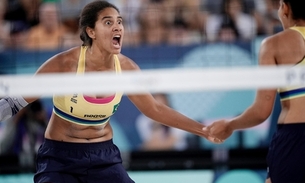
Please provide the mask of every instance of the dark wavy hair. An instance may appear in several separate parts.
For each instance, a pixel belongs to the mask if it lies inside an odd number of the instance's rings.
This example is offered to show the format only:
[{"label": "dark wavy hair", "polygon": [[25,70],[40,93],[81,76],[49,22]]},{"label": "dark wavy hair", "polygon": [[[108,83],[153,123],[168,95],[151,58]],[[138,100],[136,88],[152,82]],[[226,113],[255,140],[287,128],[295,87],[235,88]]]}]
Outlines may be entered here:
[{"label": "dark wavy hair", "polygon": [[107,8],[113,8],[119,13],[120,13],[118,8],[114,5],[106,1],[101,1],[97,0],[99,1],[94,1],[86,5],[83,9],[80,15],[79,23],[80,33],[80,38],[83,42],[82,46],[91,46],[92,44],[92,40],[88,35],[86,31],[86,29],[87,27],[94,28],[100,12]]},{"label": "dark wavy hair", "polygon": [[304,12],[305,5],[305,1],[303,0],[283,0],[283,2],[287,4],[289,7],[290,5],[290,7],[292,11],[292,15],[294,20],[298,20],[300,19],[305,20],[305,10]]}]

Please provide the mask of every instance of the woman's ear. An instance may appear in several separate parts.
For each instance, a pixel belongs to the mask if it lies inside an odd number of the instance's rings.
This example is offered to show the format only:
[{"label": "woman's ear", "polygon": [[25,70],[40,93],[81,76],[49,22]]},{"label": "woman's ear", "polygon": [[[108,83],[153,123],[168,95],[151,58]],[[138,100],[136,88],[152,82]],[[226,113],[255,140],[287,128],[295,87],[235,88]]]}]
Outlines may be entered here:
[{"label": "woman's ear", "polygon": [[282,2],[282,4],[283,8],[282,6],[283,11],[283,15],[287,18],[289,17],[291,12],[290,8],[288,4],[284,2]]},{"label": "woman's ear", "polygon": [[88,27],[86,29],[87,34],[91,39],[95,39],[95,32],[92,28]]}]

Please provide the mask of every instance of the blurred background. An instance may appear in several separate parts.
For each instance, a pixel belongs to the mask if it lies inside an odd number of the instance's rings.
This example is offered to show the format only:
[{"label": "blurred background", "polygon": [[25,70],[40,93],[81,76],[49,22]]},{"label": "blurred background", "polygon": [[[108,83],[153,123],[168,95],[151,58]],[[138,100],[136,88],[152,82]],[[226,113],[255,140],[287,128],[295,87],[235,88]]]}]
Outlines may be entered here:
[{"label": "blurred background", "polygon": [[[281,31],[281,25],[277,17],[278,0],[108,0],[119,8],[124,19],[125,33],[122,53],[134,60],[143,69],[218,67],[257,66],[257,60],[258,50],[262,40],[268,36]],[[218,145],[212,144],[204,139],[180,130],[169,128],[161,125],[142,115],[124,95],[118,111],[112,118],[111,122],[114,132],[114,141],[121,150],[125,167],[136,182],[184,182],[188,181],[205,183],[238,182],[246,179],[254,182],[264,182],[266,175],[266,157],[271,136],[275,129],[280,107],[277,100],[272,115],[263,124],[247,130],[235,132],[224,144]],[[0,74],[32,74],[46,60],[60,51],[81,45],[79,37],[78,20],[81,9],[92,0],[0,0]],[[43,139],[43,134],[52,110],[52,102],[50,98],[44,97],[27,107],[16,116],[7,121],[0,122],[0,182],[32,182],[32,176],[35,171],[35,155]],[[214,120],[222,118],[231,118],[241,113],[253,102],[255,95],[255,90],[231,90],[223,91],[155,93],[155,98],[199,122],[207,125]],[[235,181],[228,181],[231,177]]]}]

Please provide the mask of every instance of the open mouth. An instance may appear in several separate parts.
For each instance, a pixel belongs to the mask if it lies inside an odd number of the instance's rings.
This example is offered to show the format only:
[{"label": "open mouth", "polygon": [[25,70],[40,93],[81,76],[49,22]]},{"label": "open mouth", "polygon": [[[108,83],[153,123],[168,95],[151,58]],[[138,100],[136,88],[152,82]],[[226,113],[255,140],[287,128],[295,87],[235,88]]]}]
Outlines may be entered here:
[{"label": "open mouth", "polygon": [[115,35],[113,38],[112,42],[115,47],[119,48],[120,46],[121,36],[119,35]]}]

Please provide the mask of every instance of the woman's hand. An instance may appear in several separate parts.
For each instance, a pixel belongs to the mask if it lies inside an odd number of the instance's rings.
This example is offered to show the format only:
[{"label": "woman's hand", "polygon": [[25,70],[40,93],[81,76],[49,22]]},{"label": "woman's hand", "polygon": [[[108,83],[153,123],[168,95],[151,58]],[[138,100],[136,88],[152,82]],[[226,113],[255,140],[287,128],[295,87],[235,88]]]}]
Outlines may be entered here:
[{"label": "woman's hand", "polygon": [[213,143],[223,143],[224,141],[225,140],[232,135],[233,131],[229,124],[230,124],[228,120],[219,120],[214,122],[208,126],[204,127],[203,130],[209,137],[210,138],[211,138]]}]

